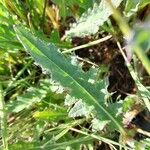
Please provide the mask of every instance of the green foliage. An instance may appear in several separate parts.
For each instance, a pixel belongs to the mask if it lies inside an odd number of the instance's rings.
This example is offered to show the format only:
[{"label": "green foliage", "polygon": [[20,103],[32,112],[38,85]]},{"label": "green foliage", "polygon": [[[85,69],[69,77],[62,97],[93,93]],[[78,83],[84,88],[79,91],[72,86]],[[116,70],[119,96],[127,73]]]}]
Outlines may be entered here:
[{"label": "green foliage", "polygon": [[133,32],[133,36],[129,44],[131,44],[131,45],[134,50],[134,47],[139,47],[146,53],[148,53],[150,49],[150,37],[149,39],[150,31],[150,26],[148,21],[147,23],[143,24],[140,25],[140,24],[134,28]]},{"label": "green foliage", "polygon": [[105,98],[105,93],[103,93],[103,89],[104,90],[106,86],[105,84],[105,80],[103,80],[99,81],[94,84],[89,83],[90,78],[91,74],[83,72],[80,68],[77,67],[70,64],[64,56],[59,53],[57,48],[54,45],[50,44],[48,45],[39,39],[35,37],[30,33],[26,30],[22,28],[19,28],[15,27],[15,30],[17,34],[18,38],[23,45],[26,50],[28,51],[38,64],[42,65],[43,68],[46,69],[52,73],[52,78],[56,81],[61,83],[64,87],[68,87],[69,93],[72,96],[77,98],[78,99],[82,99],[86,104],[90,106],[94,106],[95,109],[97,113],[99,119],[106,120],[110,120],[112,121],[111,125],[114,125],[118,127],[123,133],[123,130],[121,126],[114,116],[115,115],[114,108],[112,112],[110,105],[109,107],[105,105],[104,96]]},{"label": "green foliage", "polygon": [[150,3],[150,1],[148,0],[137,0],[131,1],[133,0],[127,0],[124,12],[127,17],[129,17],[137,12],[137,11],[145,6]]},{"label": "green foliage", "polygon": [[69,139],[67,142],[55,143],[49,143],[46,145],[43,144],[41,147],[38,143],[34,142],[33,144],[33,142],[31,143],[27,142],[29,143],[25,142],[19,142],[13,145],[10,145],[9,148],[11,150],[18,150],[22,149],[31,150],[38,150],[42,149],[49,150],[49,149],[54,150],[66,150],[66,148],[74,149],[79,150],[83,149],[81,148],[82,144],[83,146],[85,142],[85,144],[92,143],[90,142],[92,138],[87,136],[84,136],[80,138]]},{"label": "green foliage", "polygon": [[92,120],[92,128],[93,132],[95,132],[102,131],[109,122],[110,121],[105,120],[107,121],[101,121],[95,118],[95,119]]},{"label": "green foliage", "polygon": [[131,96],[127,96],[129,97],[126,97],[123,103],[123,107],[122,105],[123,112],[126,112],[130,110],[133,106],[136,101],[135,100],[136,97]]},{"label": "green foliage", "polygon": [[37,119],[44,120],[54,121],[58,121],[62,119],[63,117],[63,119],[67,118],[67,111],[63,110],[58,110],[60,111],[56,110],[58,111],[52,110],[45,110],[43,111],[38,111],[34,113],[33,117]]},{"label": "green foliage", "polygon": [[[147,70],[148,72],[148,74],[150,74],[150,70],[149,65],[150,67],[150,61],[148,57],[147,58],[148,51],[149,53],[150,43],[149,37],[150,29],[149,24],[143,24],[140,28],[140,26],[136,28],[135,29],[133,33],[133,37],[130,40],[129,45],[130,49],[131,49],[136,52],[136,53],[140,59]],[[146,87],[141,84],[138,78],[138,76],[137,78],[135,74],[134,77],[135,75],[134,79],[135,81],[140,94],[147,108],[150,110],[150,101],[149,103],[150,96],[150,92]],[[131,73],[134,71],[130,71]]]},{"label": "green foliage", "polygon": [[18,42],[14,33],[14,31],[12,25],[13,23],[14,25],[14,20],[15,20],[10,14],[7,10],[7,9],[2,3],[1,1],[0,4],[0,48],[6,50],[13,50],[11,51],[21,48],[21,46],[19,42]]},{"label": "green foliage", "polygon": [[22,48],[21,44],[18,42],[14,33],[13,28],[11,25],[7,25],[1,24],[0,27],[0,48],[4,50],[9,50],[13,51],[14,49],[14,51],[19,49]]},{"label": "green foliage", "polygon": [[[71,15],[72,14],[74,16],[78,15],[76,13],[80,14],[80,12],[82,12],[88,9],[93,3],[93,1],[81,0],[73,0],[69,1],[63,0],[53,0],[54,3],[57,4],[58,8],[59,7],[60,12],[60,16],[64,19],[66,19],[66,17]],[[72,10],[74,6],[75,7],[73,12],[73,9],[72,11],[70,10],[72,7]],[[80,9],[77,8],[80,7]]]},{"label": "green foliage", "polygon": [[87,118],[91,115],[90,114],[94,108],[91,106],[87,106],[84,102],[83,104],[82,100],[80,100],[76,102],[69,112],[69,117],[73,117],[73,118],[77,117],[86,116]]},{"label": "green foliage", "polygon": [[[94,34],[99,30],[99,26],[101,26],[103,25],[105,21],[107,21],[109,16],[112,15],[113,12],[112,11],[105,0],[102,0],[100,4],[95,3],[92,9],[88,9],[88,11],[82,14],[82,15],[77,21],[77,23],[72,24],[70,30],[68,31],[66,31],[66,36],[71,37],[76,37],[74,36],[83,37],[89,35]],[[114,0],[112,1],[115,7],[118,7],[122,1],[123,0]]]},{"label": "green foliage", "polygon": [[[36,142],[34,143],[29,143],[21,142],[17,142],[17,143],[13,145],[9,145],[9,149],[12,150],[26,149],[29,150],[27,149],[34,150],[32,149],[36,150],[39,149],[38,144]],[[37,146],[38,148],[36,148]]]},{"label": "green foliage", "polygon": [[32,87],[28,88],[24,94],[17,97],[18,98],[14,101],[10,101],[7,105],[8,109],[8,112],[14,112],[16,113],[23,110],[23,109],[27,109],[31,107],[34,104],[41,101],[46,97],[48,92],[51,92],[50,87],[50,82],[46,80],[42,80],[44,81],[40,81],[40,86],[39,84],[37,89],[37,87]]},{"label": "green foliage", "polygon": [[[138,12],[148,8],[149,0],[137,0],[133,1],[129,0],[124,1],[120,0],[110,0],[108,4],[106,0],[21,0],[0,0],[0,108],[1,106],[0,115],[1,123],[0,149],[11,150],[18,150],[22,149],[33,150],[45,149],[60,150],[83,150],[101,148],[103,142],[109,145],[110,149],[140,149],[142,145],[148,150],[149,148],[149,138],[138,141],[132,142],[134,138],[132,134],[138,132],[137,127],[130,129],[125,126],[132,124],[131,121],[134,116],[130,116],[130,110],[136,110],[136,104],[138,104],[141,112],[146,107],[150,110],[150,92],[148,88],[142,84],[132,66],[127,61],[127,66],[136,84],[136,95],[128,96],[122,101],[110,103],[109,99],[111,95],[115,95],[117,93],[108,93],[107,87],[113,83],[112,88],[117,88],[119,92],[128,95],[121,87],[116,86],[115,81],[108,80],[108,74],[111,78],[112,68],[116,71],[124,78],[122,72],[122,67],[116,69],[116,66],[107,63],[109,59],[114,62],[113,58],[118,52],[116,46],[117,44],[121,52],[121,46],[124,38],[118,29],[117,22],[128,42],[128,53],[132,49],[137,55],[150,74],[150,65],[148,56],[150,47],[150,42],[149,38],[150,32],[149,24],[147,23],[135,26],[133,31],[129,29],[124,19],[124,17],[134,26]],[[103,60],[103,50],[107,60],[105,65],[89,61],[96,54]],[[77,56],[76,50],[82,53],[82,49],[86,58],[86,51],[91,54],[85,59]],[[115,8],[120,6],[124,16],[119,16]],[[77,22],[72,25],[69,31],[69,23],[73,22],[77,17]],[[63,39],[73,37],[72,43]],[[117,50],[115,54],[110,53],[113,49]],[[140,129],[142,133],[147,135],[146,131]],[[111,18],[109,18],[112,14],[116,21]],[[112,30],[114,35],[107,36],[105,40],[106,35],[112,34]],[[32,58],[36,61],[36,66],[33,62]],[[124,146],[130,144],[132,148]],[[97,32],[101,26],[101,31]],[[75,36],[82,37],[76,39]],[[124,120],[127,119],[127,125]]]},{"label": "green foliage", "polygon": [[[3,5],[5,4],[5,5],[8,10],[6,11],[10,14],[13,14],[13,17],[17,17],[19,18],[18,22],[21,22],[25,24],[30,24],[28,25],[32,28],[38,28],[40,26],[42,18],[43,12],[44,3],[43,3],[44,1],[39,0],[35,1],[31,0],[27,0],[26,3],[24,3],[21,1],[15,0],[11,1],[7,0],[4,0]],[[32,17],[32,22],[31,20]],[[17,21],[16,22],[17,24]]]}]

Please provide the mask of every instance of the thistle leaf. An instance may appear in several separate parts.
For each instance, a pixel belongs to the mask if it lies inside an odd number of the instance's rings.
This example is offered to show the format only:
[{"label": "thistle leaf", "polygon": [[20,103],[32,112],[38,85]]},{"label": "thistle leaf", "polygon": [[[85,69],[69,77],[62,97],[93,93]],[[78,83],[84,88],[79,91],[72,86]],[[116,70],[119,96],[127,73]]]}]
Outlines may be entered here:
[{"label": "thistle leaf", "polygon": [[23,28],[19,27],[15,27],[15,30],[19,40],[27,51],[28,52],[29,52],[36,62],[42,66],[45,69],[52,73],[52,77],[55,81],[60,82],[62,86],[67,87],[69,91],[69,94],[73,97],[80,99],[88,105],[94,107],[94,108],[97,113],[97,117],[102,120],[110,120],[112,121],[111,125],[115,125],[117,127],[123,132],[124,132],[120,124],[115,116],[116,112],[112,110],[104,104],[104,100],[105,94],[102,89],[106,89],[106,82],[105,80],[97,81],[97,82],[93,84],[89,82],[88,82],[90,74],[82,71],[78,66],[74,66],[60,53],[56,47],[52,44],[47,45],[46,43],[37,38],[29,32]]},{"label": "thistle leaf", "polygon": [[87,106],[84,102],[83,104],[82,100],[80,100],[76,102],[74,106],[69,112],[69,117],[74,117],[72,118],[77,117],[85,116],[88,117],[89,116],[93,109],[93,107],[91,106]]},{"label": "thistle leaf", "polygon": [[[66,36],[69,37],[76,37],[74,36],[83,37],[89,35],[94,34],[99,30],[99,26],[103,25],[104,22],[107,21],[108,17],[113,13],[111,9],[107,3],[106,0],[102,0],[100,4],[95,3],[92,9],[91,8],[86,12],[78,19],[76,23],[72,24],[70,30],[68,31],[66,31]],[[118,7],[122,1],[123,0],[112,0],[113,5],[116,7]]]}]

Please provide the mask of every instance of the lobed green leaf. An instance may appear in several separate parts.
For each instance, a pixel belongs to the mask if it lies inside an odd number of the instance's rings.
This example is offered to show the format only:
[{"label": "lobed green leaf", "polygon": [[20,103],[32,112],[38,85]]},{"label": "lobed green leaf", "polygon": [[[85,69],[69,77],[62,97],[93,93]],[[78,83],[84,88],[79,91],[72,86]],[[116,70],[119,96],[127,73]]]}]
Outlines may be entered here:
[{"label": "lobed green leaf", "polygon": [[[87,12],[83,13],[81,17],[78,19],[76,23],[72,24],[70,30],[68,31],[66,31],[66,36],[69,37],[76,37],[74,36],[83,37],[89,35],[94,34],[99,30],[99,26],[103,25],[104,22],[107,21],[108,17],[113,13],[111,9],[107,3],[106,0],[102,0],[100,4],[95,3],[92,9],[90,7]],[[113,3],[115,7],[118,7],[122,1],[123,0],[112,0],[112,4]]]},{"label": "lobed green leaf", "polygon": [[110,120],[112,121],[111,125],[115,125],[118,129],[119,128],[123,133],[124,131],[121,126],[117,119],[115,110],[105,105],[104,101],[105,97],[104,89],[106,88],[106,81],[104,80],[98,81],[94,84],[88,82],[90,78],[91,74],[82,71],[79,67],[75,66],[74,66],[61,54],[56,47],[52,44],[47,45],[46,43],[37,38],[29,32],[23,28],[19,27],[15,27],[16,35],[17,33],[18,38],[24,47],[31,55],[38,64],[39,64],[45,69],[52,73],[52,77],[55,81],[60,82],[62,86],[67,87],[70,95],[78,99],[82,99],[88,106],[93,106],[94,108],[97,113],[97,117],[102,120]]}]

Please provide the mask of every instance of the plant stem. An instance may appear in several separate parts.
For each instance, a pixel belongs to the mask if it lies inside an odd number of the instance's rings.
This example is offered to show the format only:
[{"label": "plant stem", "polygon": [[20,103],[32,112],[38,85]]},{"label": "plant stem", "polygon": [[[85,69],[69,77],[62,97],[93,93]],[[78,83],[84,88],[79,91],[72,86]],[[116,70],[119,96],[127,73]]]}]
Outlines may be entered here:
[{"label": "plant stem", "polygon": [[44,29],[45,18],[45,14],[46,10],[47,0],[45,0],[44,3],[43,13],[42,18],[42,28]]},{"label": "plant stem", "polygon": [[66,14],[66,7],[65,2],[66,4],[65,0],[61,0],[62,7],[61,5],[62,9],[63,19],[65,22]]},{"label": "plant stem", "polygon": [[132,77],[135,82],[135,84],[136,84],[139,91],[139,94],[141,98],[142,98],[144,103],[145,103],[145,105],[148,109],[150,112],[150,100],[149,102],[150,97],[150,93],[141,83],[138,77],[130,63],[127,58],[121,47],[120,43],[117,41],[117,44],[120,51],[122,55],[123,56],[129,71]]},{"label": "plant stem", "polygon": [[[119,46],[120,51],[124,58],[129,71],[136,84],[139,91],[139,94],[145,104],[145,105],[148,109],[150,112],[150,103],[149,101],[150,97],[150,93],[141,83],[137,75],[134,71],[124,52],[123,51],[119,42],[117,42],[118,48]],[[114,18],[117,22],[120,28],[126,39],[130,38],[130,37],[132,33],[128,25],[123,19],[120,14],[115,8],[110,0],[106,0],[113,11],[114,13],[113,18],[114,16]],[[138,57],[142,62],[143,65],[149,74],[150,74],[150,63],[146,55],[138,45],[137,45],[133,47],[134,49],[134,51]]]},{"label": "plant stem", "polygon": [[8,150],[8,145],[7,130],[7,115],[5,107],[4,99],[2,86],[0,83],[0,112],[1,126],[2,138],[3,148],[4,150]]},{"label": "plant stem", "polygon": [[136,46],[135,48],[134,46],[134,51],[138,57],[142,62],[142,63],[149,75],[150,75],[150,63],[149,59],[140,47],[141,46]]},{"label": "plant stem", "polygon": [[111,38],[112,36],[113,35],[108,35],[110,36],[107,36],[103,38],[90,42],[86,44],[81,45],[67,50],[65,50],[61,53],[69,53],[73,51],[81,49],[95,45],[105,41]]},{"label": "plant stem", "polygon": [[112,0],[106,0],[104,1],[108,1],[107,2],[109,6],[112,10],[113,12],[113,16],[116,21],[118,24],[120,28],[126,39],[129,37],[130,37],[131,33],[131,31],[128,25],[124,19],[123,19],[121,15],[118,11],[113,5],[111,1]]},{"label": "plant stem", "polygon": [[14,79],[10,82],[5,90],[4,95],[6,94],[14,83],[24,72],[27,68],[29,66],[30,66],[33,61],[34,60],[30,60],[24,67],[25,68],[23,68],[19,71]]},{"label": "plant stem", "polygon": [[[113,16],[114,18],[118,24],[120,28],[126,39],[127,40],[128,38],[129,40],[132,34],[132,32],[128,25],[119,12],[113,5],[111,1],[112,0],[106,0],[113,12]],[[150,67],[150,62],[148,58],[141,48],[138,46],[134,47],[133,48],[133,49],[135,53],[141,61],[143,65],[150,76],[150,69],[149,65]]]},{"label": "plant stem", "polygon": [[86,135],[93,138],[104,142],[109,144],[110,145],[115,148],[113,145],[116,145],[123,148],[127,148],[128,150],[132,150],[130,148],[119,143],[106,138],[101,136],[99,136],[95,134],[88,134],[88,133],[81,130],[79,130],[75,128],[70,128],[71,131],[74,131],[81,134]]}]

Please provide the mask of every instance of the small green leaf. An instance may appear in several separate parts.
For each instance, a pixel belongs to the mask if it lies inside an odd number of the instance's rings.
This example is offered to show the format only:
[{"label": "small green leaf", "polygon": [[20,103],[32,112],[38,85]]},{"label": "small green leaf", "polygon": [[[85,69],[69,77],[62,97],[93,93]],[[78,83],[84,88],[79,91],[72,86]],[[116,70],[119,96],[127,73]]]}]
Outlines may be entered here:
[{"label": "small green leaf", "polygon": [[133,96],[135,97],[131,96],[127,96],[123,102],[123,107],[122,105],[123,112],[127,112],[128,111],[132,108],[135,103],[135,98],[137,97]]},{"label": "small green leaf", "polygon": [[58,110],[60,111],[56,110],[46,110],[42,111],[38,111],[33,114],[33,117],[37,119],[43,120],[56,121],[57,121],[63,118],[64,120],[66,116],[67,118],[67,111],[62,110],[64,111]]},{"label": "small green leaf", "polygon": [[[40,147],[38,143],[37,142],[31,143],[28,142],[28,143],[20,141],[14,144],[10,144],[9,146],[9,150],[19,150],[23,149],[30,150],[38,150]],[[37,148],[36,149],[36,147],[37,147]]]},{"label": "small green leaf", "polygon": [[92,131],[94,132],[101,131],[105,128],[104,127],[110,122],[106,120],[107,121],[101,121],[95,118],[95,119],[92,120]]},{"label": "small green leaf", "polygon": [[69,112],[69,116],[74,118],[75,117],[79,117],[84,116],[88,117],[94,108],[91,106],[87,106],[84,102],[83,104],[82,100],[78,100],[80,101],[77,101],[73,107],[73,109],[72,107],[70,111]]}]

